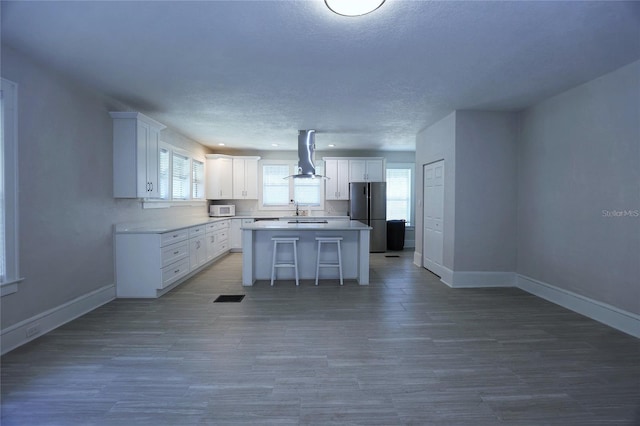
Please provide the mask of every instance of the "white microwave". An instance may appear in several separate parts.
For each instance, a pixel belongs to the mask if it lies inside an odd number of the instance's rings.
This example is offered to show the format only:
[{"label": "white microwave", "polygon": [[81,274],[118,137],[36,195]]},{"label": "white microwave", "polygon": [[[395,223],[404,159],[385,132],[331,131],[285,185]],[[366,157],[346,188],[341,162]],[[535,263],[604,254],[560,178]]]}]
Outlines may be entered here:
[{"label": "white microwave", "polygon": [[235,216],[235,205],[210,205],[210,209],[209,216],[213,217],[230,216]]}]

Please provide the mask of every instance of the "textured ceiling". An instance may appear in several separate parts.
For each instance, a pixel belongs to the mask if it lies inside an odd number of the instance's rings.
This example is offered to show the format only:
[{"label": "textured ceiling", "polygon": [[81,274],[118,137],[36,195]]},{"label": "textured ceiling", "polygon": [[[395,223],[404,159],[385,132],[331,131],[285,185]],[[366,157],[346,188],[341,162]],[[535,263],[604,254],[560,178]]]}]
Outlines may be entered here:
[{"label": "textured ceiling", "polygon": [[187,136],[212,147],[222,142],[231,148],[274,149],[296,149],[298,129],[316,129],[318,150],[333,142],[338,149],[414,150],[417,132],[456,109],[519,110],[545,98],[592,79],[640,58],[640,2],[556,1],[388,1],[374,13],[355,19],[332,14],[321,0],[300,1],[18,2],[2,1],[2,42],[147,114]]}]

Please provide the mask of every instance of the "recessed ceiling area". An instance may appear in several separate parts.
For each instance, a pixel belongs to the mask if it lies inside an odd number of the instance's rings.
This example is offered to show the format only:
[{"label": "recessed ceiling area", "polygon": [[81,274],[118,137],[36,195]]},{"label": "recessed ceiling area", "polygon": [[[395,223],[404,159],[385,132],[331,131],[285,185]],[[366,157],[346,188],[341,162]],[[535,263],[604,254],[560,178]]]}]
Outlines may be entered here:
[{"label": "recessed ceiling area", "polygon": [[333,150],[415,150],[415,134],[455,109],[471,109],[515,111],[597,77],[640,58],[640,2],[579,1],[387,1],[378,10],[360,17],[343,17],[330,11],[323,0],[303,1],[22,2],[2,1],[2,43],[171,127],[178,132],[214,149],[223,142],[228,149],[296,150],[298,129],[317,129],[316,143],[319,151],[335,143]]}]

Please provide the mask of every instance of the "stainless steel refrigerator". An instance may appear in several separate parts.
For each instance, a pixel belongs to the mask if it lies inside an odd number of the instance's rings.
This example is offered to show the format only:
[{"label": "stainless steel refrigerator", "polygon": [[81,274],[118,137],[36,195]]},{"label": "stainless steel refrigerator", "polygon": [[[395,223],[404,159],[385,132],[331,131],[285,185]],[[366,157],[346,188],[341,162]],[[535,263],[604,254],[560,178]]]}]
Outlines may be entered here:
[{"label": "stainless steel refrigerator", "polygon": [[373,228],[370,235],[370,252],[385,252],[387,243],[386,238],[387,234],[386,229],[386,182],[353,182],[349,184],[350,186],[350,218],[365,223]]}]

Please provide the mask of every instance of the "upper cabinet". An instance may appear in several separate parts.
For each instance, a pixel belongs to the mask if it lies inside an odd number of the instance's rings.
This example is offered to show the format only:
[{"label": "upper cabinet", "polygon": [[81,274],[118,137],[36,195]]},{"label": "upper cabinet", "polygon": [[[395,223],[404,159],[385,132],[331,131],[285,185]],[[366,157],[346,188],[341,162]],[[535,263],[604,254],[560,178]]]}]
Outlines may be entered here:
[{"label": "upper cabinet", "polygon": [[210,154],[206,156],[207,158],[207,167],[206,171],[207,177],[206,194],[206,198],[211,200],[232,199],[258,199],[258,161],[260,157],[240,157],[217,154]]},{"label": "upper cabinet", "polygon": [[217,200],[224,199],[233,199],[233,183],[231,178],[233,169],[233,159],[229,156],[211,154],[206,156],[207,160],[206,175],[207,177],[205,190],[207,199]]},{"label": "upper cabinet", "polygon": [[349,160],[349,182],[381,182],[385,181],[385,162],[384,158],[353,158]]},{"label": "upper cabinet", "polygon": [[325,200],[349,200],[349,159],[331,158],[324,158],[325,166],[325,175],[327,178],[326,183]]},{"label": "upper cabinet", "polygon": [[233,157],[233,199],[258,199],[258,161],[259,157]]},{"label": "upper cabinet", "polygon": [[159,198],[159,149],[160,131],[166,127],[160,123],[138,112],[110,112],[113,122],[113,164],[114,198]]}]

